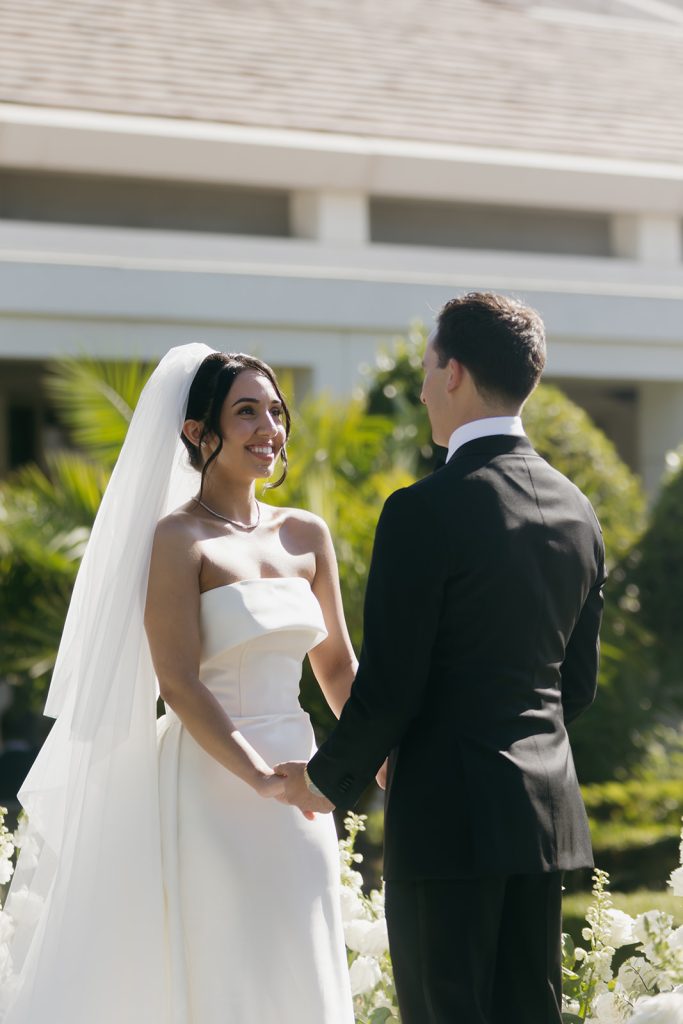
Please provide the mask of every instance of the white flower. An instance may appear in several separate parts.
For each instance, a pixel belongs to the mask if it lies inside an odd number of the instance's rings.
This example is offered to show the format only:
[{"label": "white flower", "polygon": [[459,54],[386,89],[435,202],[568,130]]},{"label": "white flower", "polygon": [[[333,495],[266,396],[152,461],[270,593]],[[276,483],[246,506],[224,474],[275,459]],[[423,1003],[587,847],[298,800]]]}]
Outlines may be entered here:
[{"label": "white flower", "polygon": [[15,849],[12,835],[7,829],[4,824],[4,813],[5,809],[1,807],[0,812],[0,884],[5,884],[10,880],[13,870],[11,862]]},{"label": "white flower", "polygon": [[350,949],[356,952],[365,952],[362,948],[366,928],[368,928],[372,922],[358,918],[344,923],[343,927],[346,946]]},{"label": "white flower", "polygon": [[372,921],[358,919],[344,924],[344,934],[347,947],[365,956],[379,958],[388,950],[388,941],[386,921],[382,918]]},{"label": "white flower", "polygon": [[19,817],[18,823],[13,836],[13,841],[15,846],[20,848],[27,836],[29,827],[28,822],[28,817],[25,813],[21,813]]},{"label": "white flower", "polygon": [[646,993],[654,988],[657,978],[656,969],[648,962],[639,956],[627,959],[620,968],[617,975],[617,986],[623,990],[629,998],[633,999]]},{"label": "white flower", "polygon": [[340,890],[341,914],[343,923],[346,924],[366,917],[366,908],[361,898],[356,891],[348,886],[343,885]]},{"label": "white flower", "polygon": [[606,926],[606,944],[616,949],[636,941],[634,933],[634,919],[629,915],[617,909],[611,909],[605,912]]},{"label": "white flower", "polygon": [[376,917],[385,917],[385,895],[384,888],[379,890],[373,889],[369,895],[369,901]]},{"label": "white flower", "polygon": [[13,918],[29,925],[33,924],[37,921],[41,914],[43,906],[43,900],[36,894],[30,892],[26,886],[23,887],[11,893],[6,905],[6,909]]},{"label": "white flower", "polygon": [[677,951],[683,950],[683,926],[682,926],[675,929],[669,936],[668,940],[669,946],[672,950]]},{"label": "white flower", "polygon": [[672,889],[675,896],[679,897],[683,897],[683,866],[680,866],[671,873],[668,883]]},{"label": "white flower", "polygon": [[621,1024],[625,1019],[616,994],[612,992],[602,992],[595,1000],[593,1006],[593,1020],[598,1024]]},{"label": "white flower", "polygon": [[671,926],[671,918],[662,912],[657,910],[651,910],[637,916],[633,924],[633,931],[634,939],[644,944],[650,943],[654,939],[659,939],[664,938]]},{"label": "white flower", "polygon": [[352,992],[353,996],[363,995],[369,993],[380,982],[382,974],[379,963],[374,959],[370,957],[359,955],[351,964],[349,972]]},{"label": "white flower", "polygon": [[359,894],[362,893],[363,878],[360,873],[350,868],[346,865],[342,865],[341,872],[341,879],[343,888],[349,888]]},{"label": "white flower", "polygon": [[387,927],[386,921],[384,917],[380,917],[373,922],[366,936],[367,948],[366,950],[368,955],[379,957],[388,952],[389,946]]},{"label": "white flower", "polygon": [[671,992],[650,997],[644,997],[638,1000],[633,1015],[630,1019],[629,1024],[683,1024],[683,995]]},{"label": "white flower", "polygon": [[611,962],[612,964],[613,949],[607,946],[605,949],[593,951],[590,955],[591,965],[593,975],[599,982],[596,991],[600,991],[605,985],[611,981],[612,977]]},{"label": "white flower", "polygon": [[379,988],[373,999],[372,1005],[373,1009],[386,1008],[393,1011],[395,1008],[394,1004],[389,997]]},{"label": "white flower", "polygon": [[1,857],[0,860],[0,885],[3,885],[9,882],[12,876],[14,868],[10,858]]},{"label": "white flower", "polygon": [[26,814],[22,814],[19,819],[19,823],[14,833],[13,839],[15,847],[20,850],[21,866],[24,869],[32,869],[37,866],[40,849],[39,843],[34,830],[30,830],[28,818]]}]

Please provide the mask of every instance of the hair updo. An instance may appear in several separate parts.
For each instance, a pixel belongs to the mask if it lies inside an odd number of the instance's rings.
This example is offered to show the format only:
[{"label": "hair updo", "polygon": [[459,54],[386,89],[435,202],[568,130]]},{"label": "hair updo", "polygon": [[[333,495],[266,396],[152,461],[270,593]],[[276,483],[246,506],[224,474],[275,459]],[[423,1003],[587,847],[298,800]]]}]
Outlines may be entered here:
[{"label": "hair updo", "polygon": [[[191,466],[201,473],[199,497],[202,493],[207,470],[222,448],[223,442],[220,426],[220,417],[224,402],[236,378],[245,370],[252,370],[269,379],[282,405],[285,424],[285,442],[289,437],[291,426],[291,416],[286,402],[279,387],[274,371],[264,362],[254,357],[240,353],[213,352],[202,361],[193,379],[189,393],[185,417],[203,423],[198,445],[194,444],[181,432],[181,438],[187,450]],[[204,464],[201,452],[201,442],[210,433],[218,438],[218,445]],[[280,455],[283,465],[283,471],[277,482],[265,485],[270,488],[280,486],[285,480],[287,473],[287,459],[286,444],[282,445]]]}]

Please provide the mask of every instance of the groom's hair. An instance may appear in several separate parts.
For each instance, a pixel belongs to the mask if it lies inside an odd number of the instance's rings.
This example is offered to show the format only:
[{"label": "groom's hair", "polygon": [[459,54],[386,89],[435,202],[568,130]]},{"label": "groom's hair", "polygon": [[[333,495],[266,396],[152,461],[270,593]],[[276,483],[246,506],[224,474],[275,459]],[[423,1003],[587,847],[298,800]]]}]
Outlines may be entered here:
[{"label": "groom's hair", "polygon": [[523,402],[535,388],[544,369],[546,354],[544,325],[538,313],[533,309],[512,298],[492,293],[472,292],[451,300],[444,305],[438,316],[434,345],[440,366],[444,367],[452,357],[463,364],[471,375],[475,385],[483,397]]}]

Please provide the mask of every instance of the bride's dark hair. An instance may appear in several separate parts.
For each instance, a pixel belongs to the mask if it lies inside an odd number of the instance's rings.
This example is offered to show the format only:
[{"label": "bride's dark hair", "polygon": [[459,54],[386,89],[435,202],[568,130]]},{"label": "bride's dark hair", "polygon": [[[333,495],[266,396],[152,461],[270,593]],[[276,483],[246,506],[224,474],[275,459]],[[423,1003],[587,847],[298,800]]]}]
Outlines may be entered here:
[{"label": "bride's dark hair", "polygon": [[[255,357],[240,353],[214,352],[207,356],[200,365],[190,386],[185,418],[202,422],[202,429],[198,445],[194,444],[181,432],[181,438],[187,450],[191,466],[201,473],[199,498],[202,494],[207,468],[218,455],[222,447],[223,441],[220,429],[220,417],[223,404],[236,378],[245,370],[252,370],[266,377],[274,387],[283,408],[285,427],[285,443],[289,436],[291,428],[291,416],[273,370],[265,363]],[[201,453],[201,443],[208,434],[214,434],[220,442],[204,464]],[[284,470],[276,482],[267,484],[268,489],[279,486],[285,481],[287,473],[286,442],[279,451]]]}]

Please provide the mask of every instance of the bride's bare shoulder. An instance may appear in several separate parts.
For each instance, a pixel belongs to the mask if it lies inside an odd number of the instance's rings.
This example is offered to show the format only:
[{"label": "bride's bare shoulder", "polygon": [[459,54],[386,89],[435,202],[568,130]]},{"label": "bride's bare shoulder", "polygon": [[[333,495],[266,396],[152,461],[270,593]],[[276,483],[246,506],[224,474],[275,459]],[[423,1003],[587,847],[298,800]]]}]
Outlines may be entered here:
[{"label": "bride's bare shoulder", "polygon": [[193,517],[179,509],[159,520],[156,527],[150,561],[145,620],[148,630],[158,628],[160,622],[165,624],[187,615],[195,606],[191,601],[192,594],[199,601],[199,575],[201,570],[202,558],[196,527],[192,521]]},{"label": "bride's bare shoulder", "polygon": [[315,550],[329,538],[330,532],[326,522],[319,516],[307,510],[299,508],[280,507],[275,510],[281,528],[285,529],[291,536],[295,536],[305,543],[311,550]]},{"label": "bride's bare shoulder", "polygon": [[197,545],[201,538],[201,525],[198,518],[184,505],[160,519],[156,526],[154,538],[154,555],[170,555],[176,560],[180,558],[195,561],[199,556]]}]

